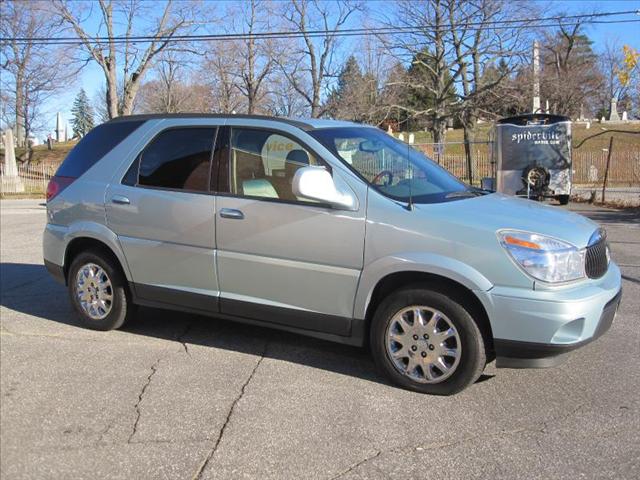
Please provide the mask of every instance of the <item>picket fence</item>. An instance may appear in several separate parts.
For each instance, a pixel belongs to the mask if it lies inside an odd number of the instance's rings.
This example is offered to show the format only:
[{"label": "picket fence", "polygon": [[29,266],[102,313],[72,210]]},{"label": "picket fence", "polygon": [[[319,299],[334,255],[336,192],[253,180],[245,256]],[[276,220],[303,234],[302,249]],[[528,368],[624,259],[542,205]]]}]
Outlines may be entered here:
[{"label": "picket fence", "polygon": [[[57,169],[58,165],[44,163],[26,166],[18,165],[18,177],[9,177],[4,175],[4,165],[0,165],[1,180],[0,185],[0,194],[4,196],[15,194],[21,194],[44,195],[48,182]],[[572,155],[573,165],[573,183],[577,185],[601,185],[604,179],[607,157],[605,152],[588,152],[574,151]],[[607,182],[610,186],[640,186],[640,151],[614,151],[611,158]],[[415,145],[414,147],[422,150],[454,175],[466,181],[468,181],[466,157],[462,154],[455,154],[433,155],[430,146]],[[493,168],[490,155],[477,151],[473,156],[473,183],[477,185],[482,178],[492,176]],[[387,167],[378,161],[373,160],[357,167],[371,177]]]}]

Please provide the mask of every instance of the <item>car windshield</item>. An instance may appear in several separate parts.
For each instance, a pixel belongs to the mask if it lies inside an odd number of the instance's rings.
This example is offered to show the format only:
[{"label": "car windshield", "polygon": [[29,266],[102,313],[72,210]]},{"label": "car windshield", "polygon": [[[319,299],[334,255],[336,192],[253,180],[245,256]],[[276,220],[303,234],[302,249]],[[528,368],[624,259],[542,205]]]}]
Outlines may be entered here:
[{"label": "car windshield", "polygon": [[420,152],[382,131],[372,127],[349,127],[347,128],[331,128],[314,130],[309,133],[341,160],[347,164],[372,186],[387,196],[400,201],[408,202],[410,198],[415,203],[434,203],[475,196],[480,193],[466,185]]}]

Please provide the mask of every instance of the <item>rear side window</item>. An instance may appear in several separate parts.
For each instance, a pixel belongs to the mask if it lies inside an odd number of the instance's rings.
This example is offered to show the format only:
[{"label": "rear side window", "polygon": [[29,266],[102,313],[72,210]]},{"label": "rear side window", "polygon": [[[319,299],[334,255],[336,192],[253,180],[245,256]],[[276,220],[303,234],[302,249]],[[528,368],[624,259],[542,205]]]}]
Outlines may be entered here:
[{"label": "rear side window", "polygon": [[177,128],[161,132],[141,153],[139,169],[138,184],[146,186],[194,191],[209,191],[210,167],[213,145],[217,128]]},{"label": "rear side window", "polygon": [[71,151],[60,166],[56,175],[66,177],[78,178],[140,126],[145,121],[119,121],[101,124],[93,129],[84,137],[80,141]]}]

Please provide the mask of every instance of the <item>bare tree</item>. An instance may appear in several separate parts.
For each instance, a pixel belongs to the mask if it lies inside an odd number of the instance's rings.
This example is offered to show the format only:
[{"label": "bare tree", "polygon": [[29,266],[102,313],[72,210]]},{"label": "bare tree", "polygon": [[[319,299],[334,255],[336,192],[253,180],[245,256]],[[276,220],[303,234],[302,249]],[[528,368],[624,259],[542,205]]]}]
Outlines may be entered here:
[{"label": "bare tree", "polygon": [[[42,126],[41,109],[46,100],[68,86],[72,72],[65,52],[58,46],[47,45],[32,40],[39,37],[54,38],[61,32],[61,26],[47,2],[12,1],[0,3],[0,34],[3,39],[0,54],[0,62],[3,72],[0,85],[7,98],[7,102],[3,120],[8,124],[16,126],[17,143],[22,146],[32,131]],[[15,40],[21,38],[26,40]]]},{"label": "bare tree", "polygon": [[276,70],[266,79],[264,105],[265,111],[269,114],[276,116],[293,117],[301,117],[305,115],[306,109],[306,100],[292,85],[286,76],[282,71]]},{"label": "bare tree", "polygon": [[[130,114],[142,79],[157,55],[168,46],[173,36],[191,25],[194,13],[191,2],[179,2],[176,9],[172,0],[168,0],[159,16],[153,17],[157,4],[146,3],[140,0],[98,0],[101,25],[106,31],[106,41],[99,38],[100,32],[90,33],[84,26],[82,4],[68,0],[55,0],[54,4],[61,17],[73,30],[90,56],[103,70],[106,86],[106,101],[109,118]],[[134,23],[142,19],[154,25],[149,35],[152,39],[145,44],[138,43],[131,41],[131,37],[141,33]],[[120,24],[124,24],[124,33],[120,36],[115,30]],[[123,40],[116,42],[115,38],[121,36]],[[121,85],[121,91],[117,88]]]},{"label": "bare tree", "polygon": [[155,78],[142,84],[137,98],[135,110],[144,113],[170,113],[193,112],[207,112],[210,108],[209,102],[201,96],[202,90],[207,87],[203,84],[198,84],[193,82],[184,58],[184,52],[168,49],[163,52],[154,68]]},{"label": "bare tree", "polygon": [[214,110],[221,113],[232,113],[244,107],[246,100],[241,91],[238,84],[238,74],[241,70],[241,61],[237,53],[241,48],[237,41],[210,42],[201,67],[201,75],[208,85]]},{"label": "bare tree", "polygon": [[447,24],[447,0],[403,0],[395,4],[395,13],[394,18],[385,22],[387,26],[403,27],[409,29],[409,33],[380,37],[399,61],[427,71],[430,78],[430,82],[416,81],[415,76],[409,75],[402,77],[403,87],[425,92],[430,98],[430,105],[395,105],[394,107],[405,110],[410,117],[427,117],[430,121],[431,130],[436,143],[445,142],[446,123],[457,100],[452,92],[455,79],[450,73],[454,70],[451,58],[447,56],[447,45],[445,39]]},{"label": "bare tree", "polygon": [[638,61],[639,56],[638,52],[628,45],[622,46],[618,41],[607,41],[603,50],[598,57],[599,68],[603,76],[603,81],[601,90],[599,94],[600,113],[606,112],[610,105],[611,99],[615,98],[618,102],[618,108],[624,110],[630,110],[632,106],[634,87],[637,92],[638,82],[638,73],[640,69]]},{"label": "bare tree", "polygon": [[[450,0],[446,5],[448,20],[446,41],[451,44],[453,53],[452,75],[458,85],[458,98],[455,109],[463,127],[468,180],[471,184],[473,177],[472,147],[474,140],[474,128],[481,111],[483,98],[510,76],[527,50],[529,29],[526,21],[514,25],[508,29],[494,29],[490,26],[503,22],[521,18],[526,18],[519,3],[500,0],[476,0],[472,1]],[[499,61],[501,68],[491,68]],[[526,11],[531,17],[531,6]]]},{"label": "bare tree", "polygon": [[[344,0],[340,0],[334,3],[324,2],[317,0],[291,0],[285,12],[284,16],[289,25],[302,35],[302,44],[289,58],[279,61],[283,72],[295,90],[305,99],[310,111],[311,117],[320,117],[324,112],[322,106],[322,95],[327,86],[327,81],[336,74],[334,62],[334,58],[337,42],[337,32],[347,21],[352,14],[361,9],[361,4]],[[321,35],[313,35],[311,31],[323,31]],[[331,8],[335,4],[335,11]]]},{"label": "bare tree", "polygon": [[541,94],[550,101],[554,113],[569,115],[576,114],[582,105],[588,102],[602,87],[604,80],[598,67],[596,54],[591,47],[592,41],[583,33],[588,17],[581,19],[564,22],[560,20],[558,29],[546,35],[545,40],[542,45],[542,59]]},{"label": "bare tree", "polygon": [[254,35],[261,31],[268,31],[270,26],[269,19],[273,17],[272,5],[262,0],[251,0],[241,4],[239,19],[243,22],[238,31],[249,36],[239,42],[242,54],[237,74],[239,78],[238,88],[246,98],[246,107],[248,115],[255,113],[265,93],[262,87],[267,76],[273,71],[275,48],[273,40],[258,40]]}]

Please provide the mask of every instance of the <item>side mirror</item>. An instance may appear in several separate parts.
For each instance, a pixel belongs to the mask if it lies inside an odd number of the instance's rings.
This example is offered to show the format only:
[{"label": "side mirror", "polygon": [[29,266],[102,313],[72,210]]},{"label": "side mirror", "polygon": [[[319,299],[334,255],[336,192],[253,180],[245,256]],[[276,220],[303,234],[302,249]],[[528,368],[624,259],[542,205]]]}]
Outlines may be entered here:
[{"label": "side mirror", "polygon": [[292,184],[292,189],[295,196],[327,204],[335,208],[350,210],[356,210],[356,199],[352,194],[339,192],[330,173],[324,167],[311,166],[298,169],[294,176]]}]

